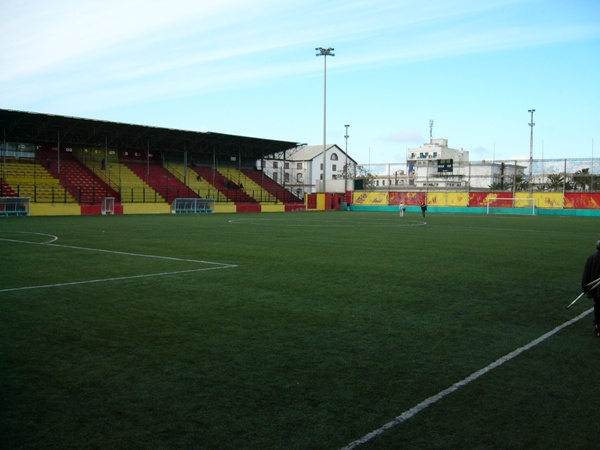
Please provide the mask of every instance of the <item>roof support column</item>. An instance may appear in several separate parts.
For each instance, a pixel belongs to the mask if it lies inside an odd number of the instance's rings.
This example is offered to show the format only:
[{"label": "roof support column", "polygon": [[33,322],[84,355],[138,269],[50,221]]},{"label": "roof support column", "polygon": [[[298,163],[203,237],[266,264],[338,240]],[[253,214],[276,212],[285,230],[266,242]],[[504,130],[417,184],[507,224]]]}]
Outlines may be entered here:
[{"label": "roof support column", "polygon": [[58,152],[57,161],[57,170],[60,175],[60,132],[57,132],[57,148]]},{"label": "roof support column", "polygon": [[6,132],[5,127],[3,127],[3,149],[4,147],[3,156],[3,168],[2,177],[5,178],[6,176],[6,157],[7,151]]},{"label": "roof support column", "polygon": [[186,145],[184,143],[184,183],[187,187],[188,183],[188,170],[187,155],[188,157]]}]

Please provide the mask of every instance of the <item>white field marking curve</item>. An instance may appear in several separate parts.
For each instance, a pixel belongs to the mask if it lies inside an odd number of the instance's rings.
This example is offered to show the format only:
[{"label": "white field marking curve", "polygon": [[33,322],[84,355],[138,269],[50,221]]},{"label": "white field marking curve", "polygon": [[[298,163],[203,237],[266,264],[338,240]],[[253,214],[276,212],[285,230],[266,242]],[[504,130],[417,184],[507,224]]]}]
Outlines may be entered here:
[{"label": "white field marking curve", "polygon": [[593,307],[576,317],[564,323],[526,345],[517,349],[512,352],[507,354],[485,367],[473,373],[467,377],[435,395],[428,398],[395,418],[378,429],[371,432],[359,439],[342,448],[342,450],[351,450],[374,439],[390,429],[406,421],[428,407],[441,400],[445,397],[463,387],[494,369],[513,359],[522,353],[536,346],[560,331],[578,321],[593,312]]},{"label": "white field marking curve", "polygon": [[4,241],[17,243],[21,243],[38,245],[49,244],[58,240],[58,237],[53,235],[43,233],[31,232],[12,232],[18,234],[33,235],[38,236],[45,236],[51,238],[45,242],[35,242],[24,240],[4,238],[0,237],[0,241]]},{"label": "white field marking curve", "polygon": [[0,238],[0,241],[4,241],[34,245],[39,245],[105,253],[136,257],[150,258],[192,263],[213,265],[215,267],[184,270],[135,275],[123,277],[113,277],[109,278],[62,283],[14,288],[0,289],[0,293],[35,289],[68,286],[93,283],[134,279],[181,274],[238,267],[237,265],[210,261],[153,255],[141,254],[109,250],[57,244],[51,243],[58,240],[57,236],[42,233],[24,232],[17,232],[21,234],[27,234],[50,237],[48,241],[39,243],[23,240]]}]

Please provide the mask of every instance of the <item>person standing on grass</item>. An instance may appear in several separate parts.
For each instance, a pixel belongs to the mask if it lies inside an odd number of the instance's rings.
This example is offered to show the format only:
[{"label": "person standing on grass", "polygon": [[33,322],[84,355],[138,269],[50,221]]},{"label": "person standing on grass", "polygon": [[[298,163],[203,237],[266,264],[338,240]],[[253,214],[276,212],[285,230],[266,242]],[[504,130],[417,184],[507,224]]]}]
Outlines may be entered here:
[{"label": "person standing on grass", "polygon": [[400,202],[399,209],[400,213],[400,217],[403,217],[405,211],[405,207],[403,202]]},{"label": "person standing on grass", "polygon": [[590,289],[588,285],[592,282],[600,278],[600,239],[596,243],[596,252],[588,257],[585,264],[582,277],[582,292],[586,293],[586,296],[594,300],[594,331],[599,338],[600,336],[600,286]]},{"label": "person standing on grass", "polygon": [[421,206],[422,216],[424,217],[426,216],[427,206],[427,205],[425,201],[426,200],[422,201]]}]

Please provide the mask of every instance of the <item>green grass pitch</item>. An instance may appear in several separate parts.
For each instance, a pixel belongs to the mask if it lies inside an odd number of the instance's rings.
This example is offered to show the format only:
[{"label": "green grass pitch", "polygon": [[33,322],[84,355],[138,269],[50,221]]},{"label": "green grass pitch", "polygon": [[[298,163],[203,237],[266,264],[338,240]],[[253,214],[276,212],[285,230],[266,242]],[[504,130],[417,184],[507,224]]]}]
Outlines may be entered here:
[{"label": "green grass pitch", "polygon": [[[334,212],[320,213],[0,218],[0,448],[15,449],[71,448],[226,449],[340,449],[371,433],[405,412],[479,370],[590,309],[593,303],[585,297],[569,310],[565,308],[579,293],[582,267],[600,235],[597,218],[429,214],[426,226],[418,214]],[[525,448],[596,448],[600,387],[597,379],[600,339],[593,337],[590,314],[361,445],[360,449]]]}]

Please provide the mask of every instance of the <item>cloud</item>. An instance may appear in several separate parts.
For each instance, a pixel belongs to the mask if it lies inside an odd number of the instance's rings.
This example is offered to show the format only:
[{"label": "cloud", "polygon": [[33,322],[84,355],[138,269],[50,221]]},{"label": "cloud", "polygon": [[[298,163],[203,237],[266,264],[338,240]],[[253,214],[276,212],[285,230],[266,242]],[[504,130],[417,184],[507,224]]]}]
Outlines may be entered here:
[{"label": "cloud", "polygon": [[389,142],[396,143],[422,143],[424,139],[421,133],[414,129],[403,129],[385,137],[382,140]]},{"label": "cloud", "polygon": [[[90,105],[93,109],[105,105],[132,104],[149,99],[173,98],[223,90],[243,89],[256,84],[321,71],[321,64],[307,64],[314,46],[327,45],[338,47],[339,55],[332,69],[340,71],[354,71],[448,57],[532,46],[599,36],[600,28],[597,23],[563,23],[525,20],[527,9],[539,6],[538,1],[520,0],[458,1],[454,2],[410,0],[391,2],[383,0],[362,0],[332,1],[323,5],[315,0],[278,2],[273,0],[222,0],[218,2],[201,2],[189,0],[171,0],[167,2],[149,2],[142,0],[58,0],[54,2],[24,0],[17,2],[0,2],[0,16],[11,18],[3,23],[3,34],[12,38],[0,40],[0,94],[6,105],[31,104],[41,99]],[[401,143],[423,142],[423,136],[413,130],[403,130],[383,139]],[[331,26],[334,21],[345,26]]]}]

